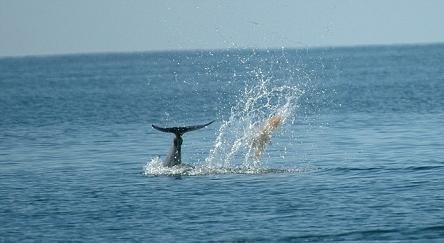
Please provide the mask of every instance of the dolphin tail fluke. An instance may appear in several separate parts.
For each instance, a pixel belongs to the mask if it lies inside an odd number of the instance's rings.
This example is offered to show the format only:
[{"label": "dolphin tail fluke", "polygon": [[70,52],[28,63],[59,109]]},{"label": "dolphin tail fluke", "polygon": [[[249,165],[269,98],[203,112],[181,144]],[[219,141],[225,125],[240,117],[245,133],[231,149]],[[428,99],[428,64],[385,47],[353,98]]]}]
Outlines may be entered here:
[{"label": "dolphin tail fluke", "polygon": [[165,132],[173,133],[177,136],[180,136],[187,132],[188,132],[200,129],[205,127],[213,123],[214,121],[214,120],[206,124],[200,125],[189,126],[183,127],[171,127],[167,128],[159,127],[155,125],[152,125],[153,128],[160,131]]}]

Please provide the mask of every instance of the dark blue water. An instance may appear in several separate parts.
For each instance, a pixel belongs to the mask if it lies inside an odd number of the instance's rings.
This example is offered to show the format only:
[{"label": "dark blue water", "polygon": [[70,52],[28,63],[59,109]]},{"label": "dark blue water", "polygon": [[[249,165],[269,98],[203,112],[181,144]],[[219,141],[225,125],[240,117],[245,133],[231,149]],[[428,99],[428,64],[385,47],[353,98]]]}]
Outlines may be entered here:
[{"label": "dark blue water", "polygon": [[[168,242],[225,241],[392,241],[399,240],[444,241],[444,45],[414,45],[297,50],[255,50],[205,51],[0,58],[0,241],[130,241]],[[249,124],[256,125],[291,96],[288,117],[272,138],[261,161],[253,165],[244,153],[249,141],[238,139],[242,149],[234,151],[236,140]],[[199,124],[215,119],[215,123],[207,128],[184,135],[183,162],[196,167],[192,171],[150,172],[146,170],[159,155],[163,158],[172,140],[171,136],[151,129],[151,123],[165,126]],[[254,103],[255,109],[245,111],[246,104],[259,95],[246,92],[258,89],[264,84],[265,98]],[[266,92],[285,87],[293,88],[288,94],[284,91]],[[231,159],[225,159],[226,151],[233,152]],[[221,136],[225,139],[221,145],[215,143]],[[212,159],[218,148],[222,152]]]}]

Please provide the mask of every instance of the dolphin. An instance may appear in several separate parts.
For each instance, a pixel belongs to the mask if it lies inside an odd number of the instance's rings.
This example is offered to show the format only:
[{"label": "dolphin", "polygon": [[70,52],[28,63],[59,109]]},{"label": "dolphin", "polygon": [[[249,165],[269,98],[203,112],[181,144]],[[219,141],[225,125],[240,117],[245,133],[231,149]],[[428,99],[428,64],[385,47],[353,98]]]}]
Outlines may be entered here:
[{"label": "dolphin", "polygon": [[165,128],[154,125],[152,125],[153,128],[160,131],[165,132],[171,133],[175,134],[175,137],[173,141],[173,145],[171,150],[164,162],[163,165],[167,167],[170,167],[181,164],[181,146],[183,142],[182,136],[184,133],[200,129],[205,127],[213,123],[214,121],[214,120],[210,122],[202,125],[198,125],[182,127],[173,127]]}]

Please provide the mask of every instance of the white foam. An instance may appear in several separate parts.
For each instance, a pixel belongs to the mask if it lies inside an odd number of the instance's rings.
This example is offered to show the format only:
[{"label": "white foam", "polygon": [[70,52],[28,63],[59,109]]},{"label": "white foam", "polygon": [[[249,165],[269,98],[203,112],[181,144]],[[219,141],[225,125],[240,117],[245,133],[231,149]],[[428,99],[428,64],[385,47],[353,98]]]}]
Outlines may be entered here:
[{"label": "white foam", "polygon": [[214,175],[239,174],[248,174],[252,175],[265,174],[275,174],[284,173],[293,174],[307,172],[312,170],[312,168],[287,168],[281,169],[275,168],[253,167],[212,167],[205,164],[201,164],[193,166],[192,165],[182,164],[177,166],[169,167],[164,167],[161,160],[157,157],[147,163],[144,167],[143,175],[152,176],[191,176]]}]

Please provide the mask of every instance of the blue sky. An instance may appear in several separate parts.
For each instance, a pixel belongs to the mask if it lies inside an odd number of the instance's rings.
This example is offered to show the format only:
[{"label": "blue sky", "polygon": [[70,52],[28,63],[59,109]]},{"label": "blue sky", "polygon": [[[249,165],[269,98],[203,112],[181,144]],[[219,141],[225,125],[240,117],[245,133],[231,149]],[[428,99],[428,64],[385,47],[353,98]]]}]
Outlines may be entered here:
[{"label": "blue sky", "polygon": [[444,1],[436,0],[395,0],[349,1],[345,0],[269,1],[252,0],[234,1],[217,1],[205,0],[199,1],[145,0],[89,0],[41,0],[37,1],[15,0],[0,0],[0,56],[37,55],[72,53],[152,51],[164,50],[239,48],[293,48],[321,46],[337,46],[379,44],[426,43],[444,42]]}]

